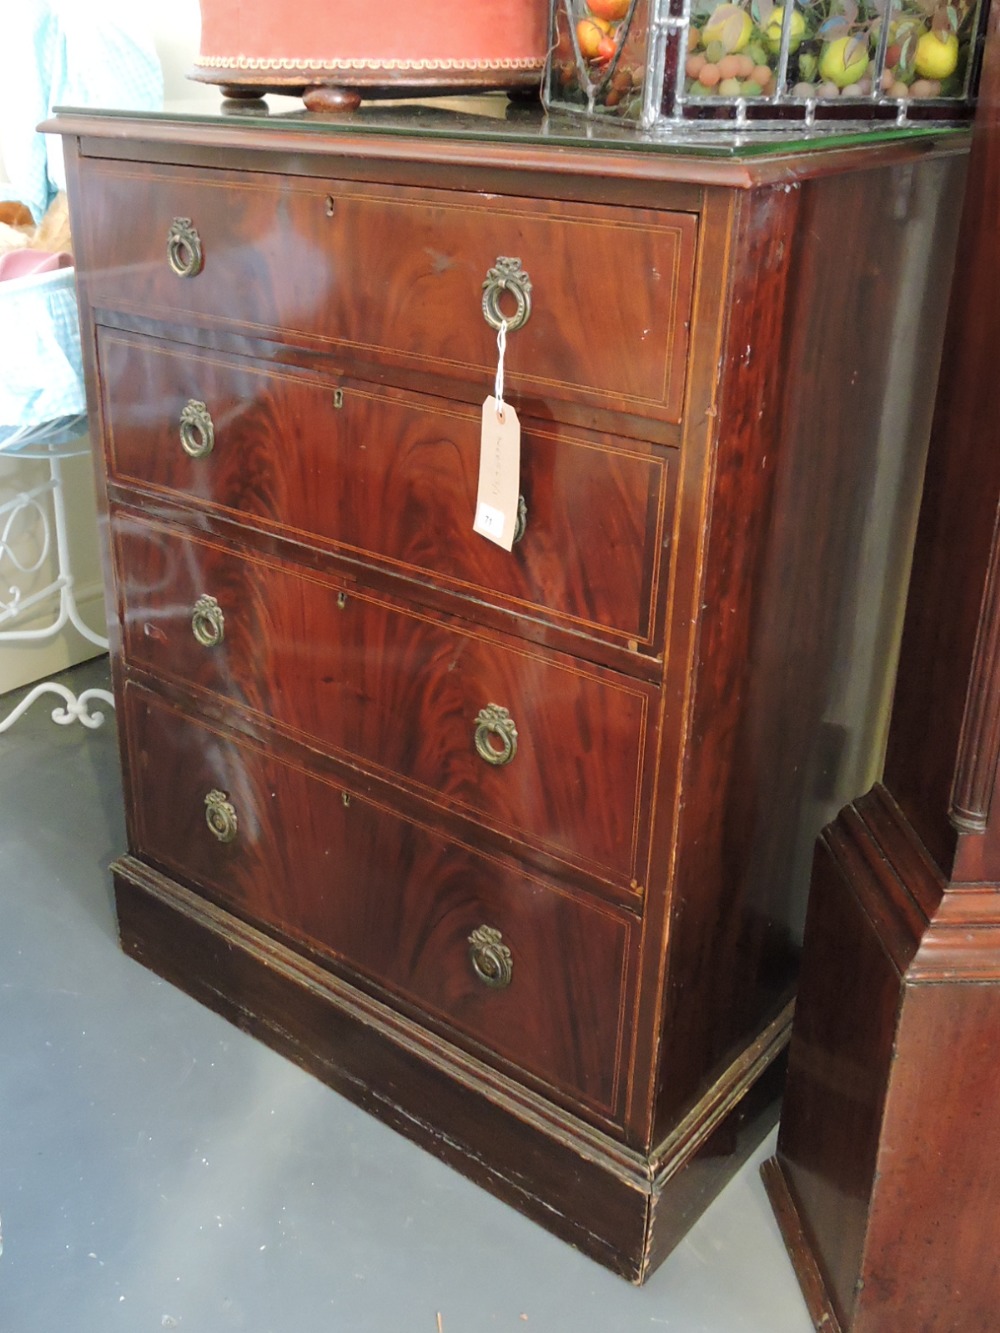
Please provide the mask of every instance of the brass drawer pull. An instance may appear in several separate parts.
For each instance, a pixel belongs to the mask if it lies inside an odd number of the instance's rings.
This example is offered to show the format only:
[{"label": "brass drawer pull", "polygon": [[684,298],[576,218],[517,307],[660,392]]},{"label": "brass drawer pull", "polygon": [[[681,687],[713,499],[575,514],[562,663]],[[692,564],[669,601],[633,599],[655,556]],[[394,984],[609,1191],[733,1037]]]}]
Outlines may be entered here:
[{"label": "brass drawer pull", "polygon": [[[529,275],[523,270],[520,259],[508,257],[498,257],[495,266],[489,270],[483,285],[482,309],[485,320],[492,328],[499,330],[506,319],[507,331],[511,332],[521,328],[531,315],[531,295],[532,285]],[[500,307],[500,298],[505,291],[510,292],[516,302],[517,310],[512,318],[505,317]]]},{"label": "brass drawer pull", "polygon": [[207,826],[215,838],[222,843],[229,843],[235,840],[238,832],[238,820],[235,808],[227,798],[227,794],[219,790],[212,790],[205,797],[205,815]]},{"label": "brass drawer pull", "polygon": [[189,218],[178,218],[173,219],[169,229],[167,244],[168,260],[172,271],[179,277],[195,277],[203,268],[203,255],[200,236]]},{"label": "brass drawer pull", "polygon": [[[495,766],[500,766],[510,763],[516,755],[518,735],[514,721],[506,708],[490,703],[477,715],[474,739],[476,751],[485,762]],[[500,742],[498,748],[494,742]]]},{"label": "brass drawer pull", "polygon": [[515,545],[521,541],[525,534],[527,522],[527,506],[524,496],[519,494],[517,502],[517,508],[513,538]]},{"label": "brass drawer pull", "polygon": [[205,648],[215,647],[224,640],[224,615],[217,599],[207,594],[200,596],[193,607],[191,621],[193,634],[198,643]]},{"label": "brass drawer pull", "polygon": [[193,459],[202,458],[211,453],[214,446],[214,424],[205,403],[191,398],[182,410],[179,423],[180,439],[184,452]]},{"label": "brass drawer pull", "polygon": [[487,986],[498,989],[506,987],[511,983],[513,966],[511,950],[502,943],[502,933],[494,927],[483,925],[474,930],[468,938],[470,959],[473,970],[478,978]]}]

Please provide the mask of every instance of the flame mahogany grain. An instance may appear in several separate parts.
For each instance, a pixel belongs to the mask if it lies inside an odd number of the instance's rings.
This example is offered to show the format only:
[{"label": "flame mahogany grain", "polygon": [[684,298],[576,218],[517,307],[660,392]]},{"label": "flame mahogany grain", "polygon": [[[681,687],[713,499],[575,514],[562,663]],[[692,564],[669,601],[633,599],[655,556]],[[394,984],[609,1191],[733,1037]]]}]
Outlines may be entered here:
[{"label": "flame mahogany grain", "polygon": [[[510,125],[497,142],[301,125],[190,124],[96,115],[64,118],[90,392],[105,446],[98,468],[113,593],[114,676],[121,700],[130,850],[113,867],[123,947],[630,1280],[643,1281],[738,1167],[776,1115],[812,843],[821,826],[875,768],[944,314],[928,276],[929,256],[950,265],[967,138],[960,134],[735,159],[522,140]],[[509,558],[468,534],[481,402],[493,383],[497,341],[481,317],[482,280],[499,255],[520,257],[533,282],[531,319],[507,339],[506,394],[523,420],[527,534]],[[515,979],[496,1007],[473,987],[462,942],[483,908],[516,945]],[[204,781],[246,789],[248,840],[227,872],[216,848],[202,854]],[[488,770],[471,747],[474,714],[490,701],[511,709],[520,734],[513,764]],[[212,456],[192,463],[178,452],[177,417],[188,397],[210,403],[219,431]],[[179,279],[166,266],[166,227],[190,215],[202,234],[204,268]],[[191,600],[205,592],[225,606],[226,641],[206,654],[191,638]]]},{"label": "flame mahogany grain", "polygon": [[[478,470],[479,411],[442,400],[405,394],[337,377],[335,381],[288,371],[279,374],[267,362],[202,353],[186,346],[102,330],[99,347],[112,478],[132,488],[147,489],[262,525],[330,544],[333,551],[377,564],[398,576],[434,583],[464,597],[499,599],[581,634],[662,649],[653,621],[670,540],[675,452],[523,420],[521,482],[527,508],[525,535],[510,554],[472,532]],[[179,445],[178,423],[187,402],[204,401],[214,421],[215,444],[210,456],[192,460]],[[575,540],[578,532],[601,531],[601,543]],[[337,389],[344,394],[342,407],[334,406]]]},{"label": "flame mahogany grain", "polygon": [[[641,806],[652,736],[649,715],[655,696],[648,686],[519,643],[471,633],[465,624],[447,628],[415,609],[395,607],[365,593],[200,541],[132,516],[116,515],[112,522],[127,664],[196,685],[287,728],[310,744],[414,789],[434,806],[491,824],[505,841],[517,839],[628,885],[643,849]],[[518,729],[518,747],[510,763],[493,767],[477,754],[473,744],[477,715],[491,702],[508,708]],[[203,593],[216,597],[226,621],[223,642],[205,649],[192,633],[192,608]]]},{"label": "flame mahogany grain", "polygon": [[[276,761],[248,742],[194,723],[148,694],[130,688],[127,724],[141,816],[138,852],[182,879],[194,882],[221,904],[404,999],[434,1025],[479,1044],[604,1119],[614,1119],[620,1097],[621,1023],[628,969],[634,962],[634,918],[555,890],[509,863],[475,854],[381,808],[339,784],[320,780],[300,768]],[[469,962],[468,936],[483,923],[499,928],[513,956],[513,977],[508,987],[493,990],[477,978]],[[204,796],[214,788],[226,792],[238,813],[239,829],[232,843],[219,843],[206,825]],[[164,799],[170,789],[183,794],[175,800]]]}]

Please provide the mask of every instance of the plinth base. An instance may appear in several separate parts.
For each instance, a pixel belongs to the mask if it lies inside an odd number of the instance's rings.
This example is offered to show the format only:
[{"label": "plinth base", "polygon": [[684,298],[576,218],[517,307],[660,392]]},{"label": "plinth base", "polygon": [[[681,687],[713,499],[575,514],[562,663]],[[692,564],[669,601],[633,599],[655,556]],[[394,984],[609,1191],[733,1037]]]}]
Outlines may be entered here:
[{"label": "plinth base", "polygon": [[651,1155],[638,1153],[429,1034],[383,1004],[134,858],[124,857],[112,865],[121,941],[127,953],[296,1063],[583,1252],[634,1283],[642,1283],[673,1248],[776,1123],[791,1016],[790,1006],[753,1044]]}]

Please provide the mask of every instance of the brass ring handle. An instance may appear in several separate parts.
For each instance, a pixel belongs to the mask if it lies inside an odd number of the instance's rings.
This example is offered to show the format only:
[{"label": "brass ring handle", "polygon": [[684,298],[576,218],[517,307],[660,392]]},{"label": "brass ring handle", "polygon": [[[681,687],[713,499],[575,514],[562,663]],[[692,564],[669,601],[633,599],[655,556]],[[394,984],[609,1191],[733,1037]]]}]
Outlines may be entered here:
[{"label": "brass ring handle", "polygon": [[525,534],[527,522],[527,507],[524,495],[518,494],[517,507],[513,537],[513,543],[516,544],[520,542]]},{"label": "brass ring handle", "polygon": [[206,594],[199,597],[193,608],[191,619],[192,631],[197,642],[205,648],[215,647],[224,640],[224,615],[217,599]]},{"label": "brass ring handle", "polygon": [[179,277],[193,277],[200,273],[204,263],[200,236],[189,218],[178,217],[173,219],[168,232],[167,247],[168,260],[172,271]]},{"label": "brass ring handle", "polygon": [[477,978],[489,987],[499,989],[508,986],[512,979],[513,962],[510,948],[502,943],[502,933],[494,927],[483,925],[474,930],[468,938],[470,962]]},{"label": "brass ring handle", "polygon": [[[476,751],[484,761],[494,766],[500,766],[510,763],[516,755],[518,735],[514,721],[506,708],[490,703],[477,715],[474,739]],[[499,743],[498,749],[494,741]]]},{"label": "brass ring handle", "polygon": [[235,808],[228,799],[226,793],[216,789],[209,792],[204,799],[206,824],[213,835],[220,843],[229,843],[235,840],[238,832],[238,820]]},{"label": "brass ring handle", "polygon": [[[495,266],[489,270],[483,285],[482,309],[485,320],[492,328],[499,330],[506,319],[507,332],[517,331],[526,323],[531,313],[531,295],[532,285],[529,275],[523,270],[520,259],[508,257],[498,257]],[[500,307],[500,298],[504,292],[510,292],[516,302],[516,312],[512,318],[506,318]]]},{"label": "brass ring handle", "polygon": [[201,401],[190,399],[182,410],[179,423],[180,441],[184,452],[193,459],[202,458],[211,453],[214,446],[214,424],[206,405]]}]

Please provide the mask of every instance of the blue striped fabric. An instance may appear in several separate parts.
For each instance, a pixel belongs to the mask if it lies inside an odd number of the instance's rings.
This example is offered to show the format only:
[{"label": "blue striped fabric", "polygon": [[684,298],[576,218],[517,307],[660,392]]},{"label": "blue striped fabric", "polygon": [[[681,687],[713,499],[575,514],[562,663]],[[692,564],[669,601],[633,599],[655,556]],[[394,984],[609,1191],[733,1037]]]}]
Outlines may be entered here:
[{"label": "blue striped fabric", "polygon": [[48,273],[0,282],[0,449],[4,449],[3,438],[11,434],[2,428],[33,426],[82,413],[86,410],[74,270],[65,268]]},{"label": "blue striped fabric", "polygon": [[0,86],[0,143],[9,184],[0,186],[2,197],[23,201],[39,221],[55,194],[66,187],[60,138],[36,134],[36,127],[58,105],[146,110],[160,110],[163,100],[163,75],[146,21],[134,0],[11,0],[3,6],[2,34],[4,70]]},{"label": "blue striped fabric", "polygon": [[[131,0],[16,0],[3,6],[4,77],[0,81],[0,143],[9,184],[0,184],[0,196],[25,202],[39,221],[58,191],[66,188],[60,137],[37,133],[36,127],[58,105],[156,110],[163,106],[162,70],[145,21]],[[0,281],[0,450],[12,451],[26,437],[34,439],[46,422],[74,422],[85,409],[74,271],[66,268],[45,275]]]}]

